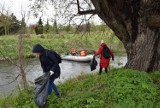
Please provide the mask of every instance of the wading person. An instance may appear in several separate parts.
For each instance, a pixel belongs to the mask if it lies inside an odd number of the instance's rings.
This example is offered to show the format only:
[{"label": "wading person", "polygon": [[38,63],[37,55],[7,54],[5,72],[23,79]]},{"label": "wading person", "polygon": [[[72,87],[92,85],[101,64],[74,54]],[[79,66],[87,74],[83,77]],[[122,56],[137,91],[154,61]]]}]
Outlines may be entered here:
[{"label": "wading person", "polygon": [[104,67],[106,74],[108,71],[108,67],[110,63],[110,59],[112,56],[112,60],[114,60],[114,56],[112,52],[108,47],[106,44],[107,43],[102,42],[104,41],[102,39],[100,46],[98,50],[94,55],[95,56],[100,55],[100,60],[99,67],[100,65],[99,73],[101,76],[102,70]]},{"label": "wading person", "polygon": [[54,85],[54,80],[59,77],[61,72],[60,69],[59,63],[61,63],[61,59],[59,55],[55,52],[50,50],[45,49],[39,44],[35,44],[32,50],[32,51],[38,58],[39,56],[39,58],[41,65],[44,74],[49,73],[49,75],[50,75],[48,79],[49,81],[49,83],[47,87],[48,87],[47,90],[47,95],[51,94],[53,88],[53,90],[54,90],[57,97],[60,97],[59,92],[55,84]]}]

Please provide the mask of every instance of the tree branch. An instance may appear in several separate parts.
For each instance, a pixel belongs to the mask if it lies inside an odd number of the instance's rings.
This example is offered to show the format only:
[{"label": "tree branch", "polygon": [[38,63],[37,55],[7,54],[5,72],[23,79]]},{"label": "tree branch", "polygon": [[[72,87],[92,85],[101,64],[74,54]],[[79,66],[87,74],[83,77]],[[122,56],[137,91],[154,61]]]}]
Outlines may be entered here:
[{"label": "tree branch", "polygon": [[98,10],[95,9],[93,10],[80,11],[80,7],[79,0],[77,0],[77,2],[78,14],[82,15],[87,14],[98,14]]},{"label": "tree branch", "polygon": [[90,10],[82,11],[78,10],[78,14],[82,15],[87,14],[98,14],[98,11],[96,10]]}]

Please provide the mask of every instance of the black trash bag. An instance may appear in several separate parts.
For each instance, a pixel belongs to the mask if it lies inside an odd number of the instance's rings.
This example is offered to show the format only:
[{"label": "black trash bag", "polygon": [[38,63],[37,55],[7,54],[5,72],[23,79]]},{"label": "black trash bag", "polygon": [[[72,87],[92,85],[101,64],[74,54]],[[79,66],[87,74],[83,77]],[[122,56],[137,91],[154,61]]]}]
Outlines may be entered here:
[{"label": "black trash bag", "polygon": [[45,105],[47,100],[48,94],[48,89],[49,83],[50,73],[48,73],[50,72],[46,73],[39,77],[35,79],[35,88],[34,89],[35,95],[34,99],[36,104],[39,108],[43,108]]},{"label": "black trash bag", "polygon": [[95,70],[97,65],[97,62],[94,55],[93,58],[90,63],[90,67],[91,71]]}]

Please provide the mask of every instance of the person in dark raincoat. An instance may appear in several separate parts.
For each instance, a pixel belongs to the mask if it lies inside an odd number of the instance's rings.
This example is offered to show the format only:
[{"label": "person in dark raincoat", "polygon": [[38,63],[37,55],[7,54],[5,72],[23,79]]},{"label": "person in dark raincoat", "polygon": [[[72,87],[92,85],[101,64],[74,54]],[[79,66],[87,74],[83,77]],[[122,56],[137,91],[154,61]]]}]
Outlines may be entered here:
[{"label": "person in dark raincoat", "polygon": [[[100,46],[98,50],[94,55],[95,56],[100,55],[100,62],[99,66],[100,64],[99,74],[101,75],[103,67],[104,69],[105,67],[105,71],[107,74],[108,70],[108,67],[110,62],[110,58],[105,58],[103,55],[103,47],[106,46],[107,47],[106,43],[102,42],[104,41],[102,39]],[[111,49],[108,48],[110,52],[110,54],[112,58],[112,60],[114,60],[114,56],[111,50]]]},{"label": "person in dark raincoat", "polygon": [[49,83],[48,94],[51,94],[53,88],[53,90],[54,90],[57,97],[60,97],[59,91],[58,90],[55,84],[54,85],[54,80],[59,77],[61,72],[60,68],[59,63],[56,57],[52,51],[45,49],[39,44],[35,44],[37,45],[34,45],[32,52],[36,54],[37,57],[38,55],[41,65],[42,68],[44,73],[52,72],[53,74],[50,75]]}]

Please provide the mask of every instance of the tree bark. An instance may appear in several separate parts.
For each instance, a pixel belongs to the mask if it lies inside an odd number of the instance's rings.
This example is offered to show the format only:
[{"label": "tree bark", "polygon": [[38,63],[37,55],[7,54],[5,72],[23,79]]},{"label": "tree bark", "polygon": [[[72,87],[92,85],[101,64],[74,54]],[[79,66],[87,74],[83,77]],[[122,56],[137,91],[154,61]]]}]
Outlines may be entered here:
[{"label": "tree bark", "polygon": [[[126,47],[127,57],[128,57],[128,61],[125,67],[129,68],[133,68],[134,69],[147,71],[149,72],[155,70],[160,70],[160,31],[158,30],[151,30],[148,28],[146,28],[141,34],[140,32],[135,42],[133,43],[127,43],[132,45],[129,46],[131,47]],[[143,28],[142,26],[141,28]]]},{"label": "tree bark", "polygon": [[125,67],[134,69],[139,70],[147,71],[148,72],[156,70],[160,70],[160,18],[159,20],[160,12],[160,1],[158,0],[91,0],[99,17],[113,30],[115,34],[122,42],[126,50],[128,60]]},{"label": "tree bark", "polygon": [[23,45],[23,36],[21,33],[18,38],[18,49],[19,63],[18,67],[20,72],[21,81],[20,82],[20,87],[22,87],[22,89],[27,89],[28,87],[27,83],[26,76],[24,69],[24,58]]}]

